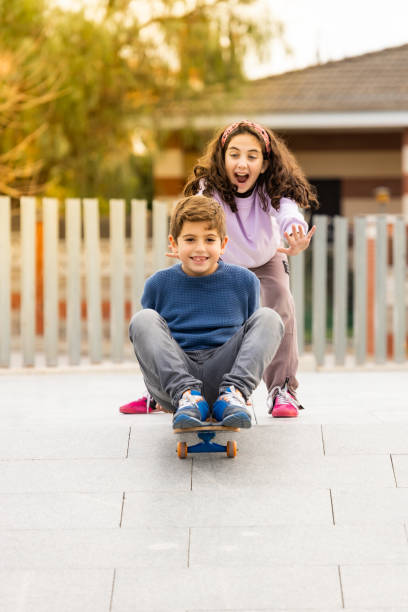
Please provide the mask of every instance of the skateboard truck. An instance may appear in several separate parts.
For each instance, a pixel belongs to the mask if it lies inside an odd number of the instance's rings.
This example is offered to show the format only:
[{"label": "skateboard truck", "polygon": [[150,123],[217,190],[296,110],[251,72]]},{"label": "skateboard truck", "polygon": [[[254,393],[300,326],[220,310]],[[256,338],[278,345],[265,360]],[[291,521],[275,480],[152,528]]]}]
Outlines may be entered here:
[{"label": "skateboard truck", "polygon": [[210,426],[203,428],[199,427],[183,429],[175,429],[173,433],[182,433],[195,432],[201,441],[193,445],[188,446],[186,442],[180,441],[177,445],[177,453],[179,458],[186,458],[189,453],[205,453],[226,452],[228,458],[236,457],[237,451],[237,444],[235,440],[231,440],[227,441],[226,445],[211,441],[215,438],[217,431],[239,431],[239,428],[234,428],[219,426]]}]

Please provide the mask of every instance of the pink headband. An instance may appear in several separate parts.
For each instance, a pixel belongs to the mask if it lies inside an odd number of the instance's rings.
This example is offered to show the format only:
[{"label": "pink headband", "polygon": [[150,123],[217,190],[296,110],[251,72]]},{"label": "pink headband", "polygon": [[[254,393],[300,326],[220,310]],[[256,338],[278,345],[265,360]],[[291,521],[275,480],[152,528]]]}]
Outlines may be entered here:
[{"label": "pink headband", "polygon": [[223,147],[227,139],[230,134],[234,131],[241,125],[246,125],[250,127],[256,131],[262,138],[265,144],[266,150],[268,154],[271,150],[271,146],[270,139],[268,134],[264,128],[258,124],[247,120],[243,120],[238,122],[233,123],[226,128],[223,133],[221,137],[221,143]]}]

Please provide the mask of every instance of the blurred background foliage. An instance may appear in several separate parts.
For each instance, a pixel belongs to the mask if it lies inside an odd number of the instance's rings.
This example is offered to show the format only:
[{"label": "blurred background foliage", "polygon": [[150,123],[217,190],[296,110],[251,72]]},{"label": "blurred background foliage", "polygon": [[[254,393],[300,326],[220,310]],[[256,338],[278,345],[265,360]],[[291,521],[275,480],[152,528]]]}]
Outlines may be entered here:
[{"label": "blurred background foliage", "polygon": [[264,16],[255,15],[251,10],[255,0],[101,0],[97,7],[68,10],[49,0],[0,0],[0,192],[14,196],[35,194],[59,197],[115,197],[153,199],[152,165],[155,152],[161,143],[161,120],[169,109],[181,102],[185,104],[208,95],[212,88],[232,92],[245,80],[243,67],[245,55],[249,48],[263,54],[274,25]]}]

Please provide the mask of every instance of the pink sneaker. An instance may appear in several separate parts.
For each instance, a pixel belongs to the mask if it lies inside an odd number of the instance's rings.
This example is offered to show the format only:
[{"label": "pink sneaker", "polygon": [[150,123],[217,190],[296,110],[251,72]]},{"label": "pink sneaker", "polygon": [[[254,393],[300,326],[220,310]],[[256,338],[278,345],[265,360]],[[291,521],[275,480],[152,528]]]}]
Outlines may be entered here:
[{"label": "pink sneaker", "polygon": [[120,412],[124,414],[144,414],[156,411],[156,403],[154,399],[148,394],[145,396],[143,396],[136,400],[124,405],[119,408]]},{"label": "pink sneaker", "polygon": [[267,402],[268,406],[268,411],[274,418],[284,417],[289,418],[298,416],[299,409],[302,407],[294,396],[288,391],[287,387],[288,379],[286,379],[284,386],[282,388],[278,386],[274,387],[269,393]]}]

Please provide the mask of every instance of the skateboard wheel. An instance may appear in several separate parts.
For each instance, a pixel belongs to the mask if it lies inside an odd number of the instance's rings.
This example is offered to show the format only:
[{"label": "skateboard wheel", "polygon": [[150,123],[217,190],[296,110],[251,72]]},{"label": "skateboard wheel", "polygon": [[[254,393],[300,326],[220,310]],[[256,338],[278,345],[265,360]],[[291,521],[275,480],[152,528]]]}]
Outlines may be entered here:
[{"label": "skateboard wheel", "polygon": [[237,453],[237,445],[236,441],[227,441],[227,445],[226,452],[228,458],[232,458],[236,457]]},{"label": "skateboard wheel", "polygon": [[184,442],[178,442],[177,445],[177,452],[179,459],[186,458],[188,453],[187,447],[187,444]]}]

